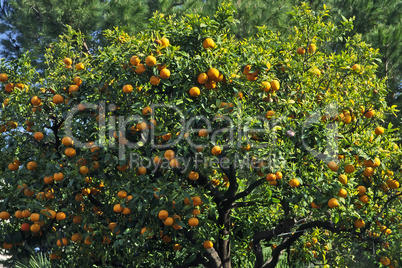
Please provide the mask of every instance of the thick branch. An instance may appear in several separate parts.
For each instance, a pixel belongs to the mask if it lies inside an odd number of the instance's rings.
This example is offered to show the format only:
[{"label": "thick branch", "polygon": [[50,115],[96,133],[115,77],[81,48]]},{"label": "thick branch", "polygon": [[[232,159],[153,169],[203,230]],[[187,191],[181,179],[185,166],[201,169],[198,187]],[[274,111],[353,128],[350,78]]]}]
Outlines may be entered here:
[{"label": "thick branch", "polygon": [[237,200],[247,196],[248,195],[256,188],[261,185],[265,182],[265,178],[259,179],[261,180],[256,181],[250,185],[247,189],[242,192],[239,193],[234,196],[234,200]]},{"label": "thick branch", "polygon": [[271,259],[266,262],[262,267],[265,268],[274,268],[277,264],[279,260],[279,258],[283,250],[288,248],[300,237],[305,233],[303,232],[297,232],[299,231],[303,231],[312,228],[317,228],[315,227],[323,228],[329,230],[333,232],[339,232],[339,230],[335,228],[335,224],[331,222],[327,221],[314,221],[301,225],[294,233],[294,234],[287,239],[273,250]]}]

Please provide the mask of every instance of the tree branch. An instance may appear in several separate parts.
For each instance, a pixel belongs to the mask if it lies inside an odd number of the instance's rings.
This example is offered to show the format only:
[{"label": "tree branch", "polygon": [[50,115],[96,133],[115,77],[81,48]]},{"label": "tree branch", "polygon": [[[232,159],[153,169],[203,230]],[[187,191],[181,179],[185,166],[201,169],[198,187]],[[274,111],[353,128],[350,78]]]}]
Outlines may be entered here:
[{"label": "tree branch", "polygon": [[257,187],[261,185],[265,182],[265,178],[259,179],[261,180],[256,181],[250,185],[247,189],[242,192],[239,193],[234,196],[234,200],[237,200],[247,196],[248,195]]}]

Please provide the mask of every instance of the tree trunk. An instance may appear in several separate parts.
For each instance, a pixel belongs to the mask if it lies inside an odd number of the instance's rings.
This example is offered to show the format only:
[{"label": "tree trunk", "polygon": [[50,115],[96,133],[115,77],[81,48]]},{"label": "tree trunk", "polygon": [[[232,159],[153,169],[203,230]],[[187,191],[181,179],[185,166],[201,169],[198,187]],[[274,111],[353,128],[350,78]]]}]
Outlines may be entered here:
[{"label": "tree trunk", "polygon": [[219,237],[218,252],[222,262],[222,268],[231,268],[231,262],[230,239],[230,215],[231,211],[230,206],[224,203],[222,207],[219,211],[219,228],[221,228],[219,232]]}]

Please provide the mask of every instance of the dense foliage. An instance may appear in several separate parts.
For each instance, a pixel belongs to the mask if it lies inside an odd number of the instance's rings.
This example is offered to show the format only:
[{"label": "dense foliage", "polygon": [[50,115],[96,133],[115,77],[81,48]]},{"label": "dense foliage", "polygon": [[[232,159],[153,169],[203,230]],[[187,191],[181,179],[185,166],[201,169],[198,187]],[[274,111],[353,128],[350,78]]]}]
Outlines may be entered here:
[{"label": "dense foliage", "polygon": [[301,267],[311,264],[353,268],[358,264],[395,267],[401,261],[401,235],[400,150],[394,127],[383,119],[397,111],[386,104],[386,79],[376,77],[379,53],[357,35],[345,39],[344,50],[332,45],[352,30],[353,20],[345,20],[338,24],[332,22],[326,5],[315,13],[305,4],[293,9],[289,36],[275,33],[267,27],[258,27],[258,33],[246,40],[236,40],[233,30],[235,9],[230,3],[221,4],[213,18],[193,14],[176,17],[156,14],[145,31],[131,36],[119,28],[103,32],[108,44],[92,51],[83,50],[85,39],[82,33],[69,28],[68,33],[49,46],[44,57],[45,68],[39,72],[32,65],[28,54],[11,61],[2,61],[0,67],[2,111],[0,121],[1,138],[0,223],[0,241],[10,254],[22,258],[28,250],[37,247],[51,258],[55,266],[99,265],[105,267],[184,267],[202,265],[208,267],[276,267],[279,260],[288,266]]}]

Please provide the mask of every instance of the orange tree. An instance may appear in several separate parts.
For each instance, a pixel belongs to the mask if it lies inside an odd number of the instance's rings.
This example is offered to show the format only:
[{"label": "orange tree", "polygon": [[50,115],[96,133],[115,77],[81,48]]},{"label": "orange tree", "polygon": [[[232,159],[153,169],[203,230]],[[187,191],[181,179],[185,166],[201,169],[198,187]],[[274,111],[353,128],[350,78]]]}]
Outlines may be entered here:
[{"label": "orange tree", "polygon": [[1,234],[0,241],[9,254],[21,257],[32,247],[48,253],[55,266],[97,265],[116,267],[139,266],[274,267],[283,262],[299,267],[313,263],[323,265],[356,266],[356,262],[397,267],[401,252],[399,170],[400,153],[394,128],[384,120],[385,115],[394,113],[396,107],[388,107],[384,99],[387,92],[384,81],[375,77],[377,52],[357,36],[347,39],[345,51],[329,50],[353,25],[352,19],[335,26],[328,16],[326,7],[315,13],[305,4],[292,11],[292,35],[283,37],[264,27],[258,28],[258,34],[248,40],[236,40],[228,30],[234,21],[232,5],[224,3],[213,18],[188,15],[178,18],[155,14],[147,31],[131,37],[119,29],[104,31],[110,45],[86,53],[82,51],[84,37],[78,32],[71,31],[49,47],[45,56],[46,69],[37,71],[30,64],[29,54],[14,61],[1,63],[0,69],[2,109],[1,118]]}]

